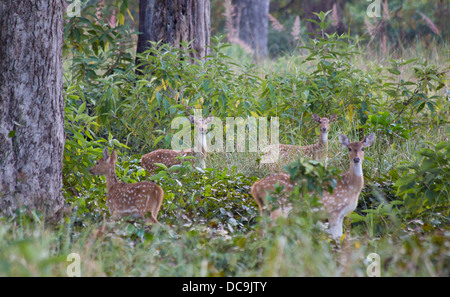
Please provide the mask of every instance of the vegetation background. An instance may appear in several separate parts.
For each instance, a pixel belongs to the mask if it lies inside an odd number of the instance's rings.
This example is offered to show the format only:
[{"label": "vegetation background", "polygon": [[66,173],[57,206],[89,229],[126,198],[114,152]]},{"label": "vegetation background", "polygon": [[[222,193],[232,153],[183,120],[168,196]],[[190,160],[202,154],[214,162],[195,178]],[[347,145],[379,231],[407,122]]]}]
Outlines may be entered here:
[{"label": "vegetation background", "polygon": [[[90,276],[365,276],[369,254],[375,252],[381,256],[381,276],[446,276],[450,275],[449,172],[450,145],[449,140],[449,1],[383,1],[382,18],[370,19],[366,16],[367,1],[347,1],[343,19],[348,28],[343,34],[327,33],[309,39],[302,1],[277,1],[271,8],[267,59],[256,61],[250,48],[229,37],[233,23],[228,14],[232,9],[231,1],[211,0],[212,33],[210,55],[205,61],[190,62],[185,51],[163,44],[156,44],[141,56],[142,72],[136,71],[135,50],[137,39],[137,0],[88,1],[79,17],[65,17],[64,74],[66,139],[63,169],[64,194],[67,200],[67,213],[59,224],[46,224],[38,212],[17,211],[17,219],[2,217],[0,223],[0,276],[65,276],[69,253],[79,253],[81,260],[81,275]],[[140,167],[140,156],[158,148],[169,148],[174,131],[169,126],[174,117],[187,115],[193,107],[218,117],[280,117],[280,143],[309,144],[317,140],[319,132],[311,117],[312,112],[323,116],[336,113],[340,116],[329,132],[330,158],[327,168],[311,160],[300,159],[290,165],[290,172],[311,180],[304,187],[318,186],[331,175],[347,170],[347,153],[338,144],[337,137],[341,132],[356,140],[371,132],[376,132],[376,143],[366,151],[364,166],[365,187],[356,210],[345,219],[345,237],[339,247],[330,241],[320,225],[321,215],[311,211],[316,202],[315,197],[298,198],[301,188],[292,193],[297,206],[289,218],[279,220],[275,226],[267,229],[249,192],[252,183],[270,173],[272,169],[258,166],[259,153],[210,154],[205,171],[187,164],[173,168],[163,168],[152,178]],[[111,221],[105,204],[106,190],[104,178],[90,175],[89,170],[105,146],[118,149],[119,159],[116,169],[120,180],[131,183],[151,178],[163,187],[165,194],[157,226],[145,226],[144,222]],[[331,12],[321,12],[314,21],[325,31],[336,20]]]}]

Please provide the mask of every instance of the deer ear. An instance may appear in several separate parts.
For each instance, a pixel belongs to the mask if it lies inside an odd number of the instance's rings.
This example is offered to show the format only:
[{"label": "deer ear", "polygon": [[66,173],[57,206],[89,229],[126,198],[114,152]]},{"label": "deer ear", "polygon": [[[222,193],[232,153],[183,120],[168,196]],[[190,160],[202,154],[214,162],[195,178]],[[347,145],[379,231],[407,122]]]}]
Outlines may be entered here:
[{"label": "deer ear", "polygon": [[110,161],[111,162],[116,163],[117,159],[117,151],[115,150],[113,150],[111,154]]},{"label": "deer ear", "polygon": [[109,151],[107,147],[105,147],[103,151],[103,158],[104,160],[108,160],[109,158]]},{"label": "deer ear", "polygon": [[317,114],[313,113],[312,115],[312,119],[317,122],[320,123],[320,118]]},{"label": "deer ear", "polygon": [[364,138],[362,142],[363,146],[363,147],[367,147],[371,145],[375,139],[375,133],[371,133],[371,134]]},{"label": "deer ear", "polygon": [[346,135],[340,134],[339,137],[339,141],[343,146],[348,147],[348,146],[350,143],[348,137]]},{"label": "deer ear", "polygon": [[332,122],[336,120],[337,118],[337,114],[334,114],[330,116],[330,122]]}]

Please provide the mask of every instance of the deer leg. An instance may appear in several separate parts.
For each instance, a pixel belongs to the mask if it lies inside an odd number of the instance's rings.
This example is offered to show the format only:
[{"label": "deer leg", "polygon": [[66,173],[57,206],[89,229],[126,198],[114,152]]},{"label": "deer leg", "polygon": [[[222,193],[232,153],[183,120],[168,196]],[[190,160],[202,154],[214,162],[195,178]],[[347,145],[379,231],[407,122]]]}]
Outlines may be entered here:
[{"label": "deer leg", "polygon": [[147,221],[145,222],[150,223],[159,223],[159,221],[157,220],[153,214],[154,213],[150,213],[149,217],[144,219]]},{"label": "deer leg", "polygon": [[158,215],[160,208],[162,204],[163,198],[163,194],[158,192],[156,192],[155,195],[156,198],[153,200],[155,200],[153,206],[151,210],[152,217],[158,222],[156,219]]},{"label": "deer leg", "polygon": [[330,224],[329,228],[330,228],[331,237],[336,241],[339,242],[343,234],[342,223],[343,225],[343,217],[344,216],[340,215],[336,218],[334,218],[330,220],[329,224]]}]

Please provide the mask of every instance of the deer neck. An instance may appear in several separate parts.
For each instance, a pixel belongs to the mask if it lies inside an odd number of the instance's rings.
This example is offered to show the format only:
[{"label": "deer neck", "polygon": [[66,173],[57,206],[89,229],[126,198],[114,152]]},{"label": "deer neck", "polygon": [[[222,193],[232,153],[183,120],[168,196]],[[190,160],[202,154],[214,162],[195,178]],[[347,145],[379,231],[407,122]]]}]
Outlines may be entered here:
[{"label": "deer neck", "polygon": [[328,132],[324,132],[326,133],[320,133],[319,140],[318,145],[319,143],[319,146],[327,148],[328,146]]},{"label": "deer neck", "polygon": [[207,151],[207,144],[206,133],[202,134],[201,135],[201,142],[202,154],[206,155]]},{"label": "deer neck", "polygon": [[203,168],[205,168],[205,161],[207,153],[207,142],[206,133],[202,133],[198,132],[197,137],[196,151],[199,155],[199,157],[202,169]]},{"label": "deer neck", "polygon": [[117,177],[115,171],[115,166],[111,166],[109,169],[108,173],[105,174],[106,184],[107,188],[107,192],[109,193],[112,187],[118,182]]},{"label": "deer neck", "polygon": [[328,132],[324,133],[320,133],[319,140],[319,142],[314,145],[317,153],[317,158],[321,159],[322,158],[327,156],[328,144],[327,138],[328,136]]},{"label": "deer neck", "polygon": [[358,192],[358,193],[362,190],[364,183],[363,173],[362,168],[362,162],[360,162],[356,164],[352,162],[351,161],[350,168],[350,169],[348,173],[349,185],[350,186],[352,187],[354,192]]}]

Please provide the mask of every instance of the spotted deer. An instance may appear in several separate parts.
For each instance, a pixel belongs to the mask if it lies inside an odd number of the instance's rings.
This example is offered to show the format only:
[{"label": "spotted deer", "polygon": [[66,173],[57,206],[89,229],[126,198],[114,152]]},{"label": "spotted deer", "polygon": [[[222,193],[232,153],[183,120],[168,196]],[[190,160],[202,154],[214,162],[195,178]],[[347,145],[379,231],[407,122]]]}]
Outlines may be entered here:
[{"label": "spotted deer", "polygon": [[[338,114],[333,114],[330,118],[324,117],[320,118],[317,114],[312,114],[312,119],[319,124],[319,129],[320,133],[318,142],[311,145],[303,146],[280,144],[278,145],[279,151],[279,158],[283,160],[290,159],[294,156],[301,155],[313,159],[318,160],[322,160],[327,161],[328,147],[328,135],[330,128],[330,123],[336,120]],[[272,150],[277,148],[273,145],[271,145],[264,149],[265,153],[263,157],[267,160],[271,159],[273,155]]]},{"label": "spotted deer", "polygon": [[164,191],[161,187],[154,183],[149,181],[145,181],[134,183],[124,183],[118,181],[115,171],[115,164],[117,160],[117,153],[115,149],[109,156],[109,151],[106,147],[103,152],[103,157],[96,162],[93,168],[89,170],[92,175],[105,175],[107,190],[107,205],[112,217],[119,217],[132,216],[145,218],[146,222],[158,223],[157,216],[163,200]]},{"label": "spotted deer", "polygon": [[152,175],[154,174],[156,169],[160,167],[154,164],[157,163],[161,163],[168,167],[170,167],[174,165],[181,164],[182,160],[176,157],[194,156],[197,154],[201,168],[205,168],[206,166],[205,162],[207,154],[207,142],[206,140],[207,126],[211,121],[213,116],[211,115],[206,118],[202,118],[198,119],[193,116],[190,116],[190,121],[193,123],[196,130],[195,133],[197,140],[194,144],[197,143],[197,152],[191,148],[184,150],[159,149],[152,152],[144,155],[141,159],[141,163],[142,167],[146,170]]},{"label": "spotted deer", "polygon": [[[349,149],[350,168],[346,173],[342,174],[340,179],[337,180],[337,184],[332,194],[324,190],[323,195],[320,200],[328,216],[329,225],[331,236],[336,240],[340,239],[342,235],[342,225],[344,217],[350,213],[356,208],[359,196],[364,184],[362,165],[364,158],[364,149],[372,144],[376,135],[372,133],[361,141],[350,143],[348,137],[344,135],[339,135],[339,140],[341,144]],[[282,206],[273,211],[265,206],[265,198],[268,191],[273,191],[277,184],[284,187],[283,191],[286,192],[292,191],[296,184],[290,180],[290,176],[285,173],[277,173],[264,178],[259,181],[254,183],[251,189],[251,193],[258,205],[262,214],[266,211],[270,212],[270,217],[273,221],[281,215],[286,216],[291,206],[286,202],[286,198],[282,195],[278,204]]]},{"label": "spotted deer", "polygon": [[[268,210],[270,218],[273,221],[277,219],[280,216],[286,216],[291,206],[286,203],[286,195],[295,188],[295,184],[290,179],[290,175],[285,173],[275,173],[264,178],[254,183],[251,188],[251,194],[258,205],[262,216]],[[265,197],[267,196],[267,192],[274,191],[277,186],[283,187],[283,192],[278,203],[279,208],[272,210],[266,207]]]}]

